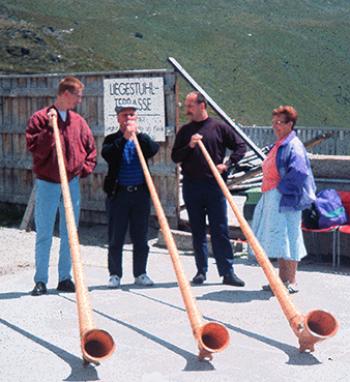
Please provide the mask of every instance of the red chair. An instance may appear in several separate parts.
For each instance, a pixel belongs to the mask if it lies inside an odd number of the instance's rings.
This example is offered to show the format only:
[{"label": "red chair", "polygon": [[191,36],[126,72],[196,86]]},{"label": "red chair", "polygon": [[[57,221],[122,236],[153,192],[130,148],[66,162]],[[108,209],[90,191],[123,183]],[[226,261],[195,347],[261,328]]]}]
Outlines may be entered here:
[{"label": "red chair", "polygon": [[340,266],[341,246],[341,234],[348,235],[350,235],[350,192],[346,191],[338,191],[338,193],[342,201],[344,207],[346,211],[348,217],[348,221],[346,225],[339,226],[338,230],[337,231],[337,247],[336,262],[336,266],[339,267]]},{"label": "red chair", "polygon": [[316,254],[318,261],[320,258],[319,254],[320,252],[319,248],[320,242],[318,236],[320,234],[332,233],[332,265],[334,268],[336,261],[337,253],[337,237],[338,239],[337,232],[339,227],[338,225],[327,228],[321,229],[313,229],[307,228],[302,225],[302,231],[311,233],[313,247],[317,246]]}]

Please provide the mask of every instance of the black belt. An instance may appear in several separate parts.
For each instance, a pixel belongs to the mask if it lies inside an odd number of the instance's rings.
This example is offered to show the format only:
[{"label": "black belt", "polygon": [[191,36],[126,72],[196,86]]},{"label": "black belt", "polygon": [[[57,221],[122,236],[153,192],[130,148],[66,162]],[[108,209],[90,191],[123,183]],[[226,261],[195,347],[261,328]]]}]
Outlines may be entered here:
[{"label": "black belt", "polygon": [[128,185],[130,186],[120,185],[120,183],[117,187],[117,192],[118,190],[130,192],[134,192],[145,189],[146,187],[146,185],[145,184],[137,185]]}]

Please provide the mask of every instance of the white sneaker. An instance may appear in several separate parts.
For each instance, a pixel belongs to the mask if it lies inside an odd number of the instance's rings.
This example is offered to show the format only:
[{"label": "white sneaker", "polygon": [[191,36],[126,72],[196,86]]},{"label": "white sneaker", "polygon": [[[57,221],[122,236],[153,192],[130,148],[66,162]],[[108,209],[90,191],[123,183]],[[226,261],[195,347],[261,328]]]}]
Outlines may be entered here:
[{"label": "white sneaker", "polygon": [[120,286],[120,277],[116,275],[111,275],[109,279],[108,288],[119,288]]},{"label": "white sneaker", "polygon": [[154,283],[149,277],[146,273],[145,273],[135,278],[135,284],[137,285],[146,286],[150,286],[154,285]]}]

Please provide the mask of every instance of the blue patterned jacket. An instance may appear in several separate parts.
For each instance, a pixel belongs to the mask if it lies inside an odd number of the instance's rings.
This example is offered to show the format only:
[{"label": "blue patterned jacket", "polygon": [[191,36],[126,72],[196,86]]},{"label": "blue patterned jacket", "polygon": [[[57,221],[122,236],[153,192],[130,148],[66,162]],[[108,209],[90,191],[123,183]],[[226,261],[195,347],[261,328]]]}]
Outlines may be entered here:
[{"label": "blue patterned jacket", "polygon": [[282,195],[280,203],[280,211],[302,210],[310,206],[316,199],[315,193],[316,189],[315,183],[310,164],[305,147],[293,130],[281,145],[277,151],[276,160],[277,166],[281,179],[277,188]]}]

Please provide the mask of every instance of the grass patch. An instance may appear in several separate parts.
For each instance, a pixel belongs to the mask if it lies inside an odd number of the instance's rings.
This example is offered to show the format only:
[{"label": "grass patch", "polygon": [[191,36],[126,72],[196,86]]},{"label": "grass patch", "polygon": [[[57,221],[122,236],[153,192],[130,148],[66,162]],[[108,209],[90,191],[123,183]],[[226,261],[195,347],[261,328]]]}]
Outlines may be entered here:
[{"label": "grass patch", "polygon": [[92,0],[77,1],[63,0],[56,2],[45,0],[3,0],[1,7],[0,32],[1,72],[48,72],[134,69],[167,67],[166,60],[169,55],[175,57],[231,116],[241,123],[265,125],[270,123],[272,109],[281,104],[292,104],[298,109],[300,116],[299,124],[307,126],[347,126],[350,116],[350,63],[348,56],[350,49],[350,8],[348,0],[333,2],[322,0],[297,0],[290,2],[279,0],[263,1],[259,0],[175,1],[105,0],[97,2]]}]

